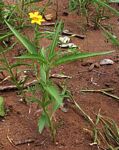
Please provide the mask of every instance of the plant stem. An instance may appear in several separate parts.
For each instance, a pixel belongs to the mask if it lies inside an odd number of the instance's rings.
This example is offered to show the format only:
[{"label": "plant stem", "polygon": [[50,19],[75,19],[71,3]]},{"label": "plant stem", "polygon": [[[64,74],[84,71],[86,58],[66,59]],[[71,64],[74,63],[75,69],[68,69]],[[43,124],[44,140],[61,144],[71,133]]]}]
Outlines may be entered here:
[{"label": "plant stem", "polygon": [[38,44],[39,39],[38,41],[39,37],[38,39],[39,33],[37,32],[39,32],[38,28],[39,30],[39,27],[36,23],[35,27],[35,31],[34,44],[37,48],[39,43]]},{"label": "plant stem", "polygon": [[[18,82],[12,70],[8,60],[7,59],[3,51],[2,55],[4,59],[5,66],[10,75],[12,79],[12,82],[16,85],[17,89],[21,91],[22,95],[23,93],[23,88]],[[23,97],[24,97],[24,96],[23,95]]]},{"label": "plant stem", "polygon": [[[50,116],[53,116],[48,113],[49,111],[47,113],[46,107],[43,108],[45,115],[46,113],[46,115],[48,119],[49,126],[52,139],[53,143],[57,142],[56,141],[55,137],[56,133],[56,130],[53,123],[52,117]],[[46,65],[46,85],[49,80],[50,75],[49,74],[50,71],[49,66]],[[44,94],[44,101],[48,100],[47,99],[51,100],[51,98],[47,92]]]},{"label": "plant stem", "polygon": [[52,140],[54,144],[56,140],[55,139],[56,131],[53,124],[52,117],[51,119],[45,107],[43,107],[43,110],[47,117],[49,126],[52,139]]},{"label": "plant stem", "polygon": [[21,9],[23,12],[24,8],[24,0],[21,0]]}]

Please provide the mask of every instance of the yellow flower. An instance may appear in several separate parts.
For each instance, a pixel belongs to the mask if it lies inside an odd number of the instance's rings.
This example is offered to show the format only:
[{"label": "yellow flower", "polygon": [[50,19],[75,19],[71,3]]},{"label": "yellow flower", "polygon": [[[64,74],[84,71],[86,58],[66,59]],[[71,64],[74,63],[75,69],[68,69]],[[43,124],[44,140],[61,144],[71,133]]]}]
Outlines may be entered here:
[{"label": "yellow flower", "polygon": [[31,17],[31,22],[32,24],[37,23],[35,24],[41,25],[41,23],[45,21],[41,15],[40,16],[39,12],[31,12],[30,14],[29,12],[30,19]]}]

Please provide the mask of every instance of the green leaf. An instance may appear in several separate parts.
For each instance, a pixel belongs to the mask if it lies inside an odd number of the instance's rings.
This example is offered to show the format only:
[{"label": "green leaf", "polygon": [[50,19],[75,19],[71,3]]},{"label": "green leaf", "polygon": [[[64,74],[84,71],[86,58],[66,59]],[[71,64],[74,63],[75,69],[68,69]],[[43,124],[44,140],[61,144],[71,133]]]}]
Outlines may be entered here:
[{"label": "green leaf", "polygon": [[101,28],[104,32],[104,36],[105,35],[108,40],[109,38],[109,41],[113,44],[117,46],[119,46],[119,41],[117,37],[107,30],[105,28],[101,27]]},{"label": "green leaf", "polygon": [[0,116],[3,117],[5,116],[5,110],[4,101],[3,97],[0,96]]},{"label": "green leaf", "polygon": [[60,21],[56,29],[56,31],[51,44],[50,49],[50,55],[49,53],[50,60],[54,55],[55,49],[57,45],[60,32],[61,32],[61,28],[62,22]]},{"label": "green leaf", "polygon": [[45,65],[40,65],[40,77],[43,82],[46,83],[46,72],[44,66]]},{"label": "green leaf", "polygon": [[4,33],[4,35],[0,35],[0,41],[2,41],[6,38],[7,38],[12,35],[14,34],[9,32],[8,33]]},{"label": "green leaf", "polygon": [[63,99],[60,95],[59,91],[58,90],[55,86],[51,85],[47,85],[47,87],[45,89],[56,101],[59,106],[62,104],[62,99]]},{"label": "green leaf", "polygon": [[4,67],[0,67],[0,71],[3,71],[8,69]]},{"label": "green leaf", "polygon": [[0,62],[4,62],[6,61],[2,58],[0,58]]},{"label": "green leaf", "polygon": [[38,54],[25,54],[27,55],[18,56],[20,57],[16,57],[14,58],[27,59],[34,59],[41,62],[42,63],[46,63],[46,62],[42,57],[37,55]]},{"label": "green leaf", "polygon": [[13,63],[15,64],[11,65],[11,69],[16,68],[14,67],[25,66],[31,66],[31,64],[21,63],[23,62],[16,62],[18,63]]},{"label": "green leaf", "polygon": [[69,10],[72,11],[76,10],[79,6],[80,2],[81,1],[71,0],[69,2]]},{"label": "green leaf", "polygon": [[109,0],[109,2],[114,3],[119,3],[119,0]]},{"label": "green leaf", "polygon": [[13,33],[17,38],[25,47],[29,52],[29,53],[34,54],[38,53],[37,52],[35,46],[29,41],[31,40],[29,40],[25,37],[22,35],[15,29],[6,21],[5,21],[7,25]]},{"label": "green leaf", "polygon": [[100,0],[93,0],[94,2],[103,7],[106,7],[107,8],[112,12],[118,16],[119,16],[119,11],[118,11],[109,5],[107,3]]},{"label": "green leaf", "polygon": [[70,62],[80,59],[91,57],[96,56],[109,54],[115,51],[108,51],[106,52],[101,52],[87,53],[83,53],[77,52],[79,53],[66,54],[62,56],[59,57],[54,63],[55,66]]},{"label": "green leaf", "polygon": [[42,113],[42,114],[38,122],[38,128],[40,133],[42,133],[42,132],[45,127],[47,120],[47,119],[46,115]]},{"label": "green leaf", "polygon": [[11,50],[13,50],[13,49],[16,44],[16,42],[14,43],[9,47],[7,48],[2,48],[4,47],[0,46],[0,55],[4,53],[6,53]]}]

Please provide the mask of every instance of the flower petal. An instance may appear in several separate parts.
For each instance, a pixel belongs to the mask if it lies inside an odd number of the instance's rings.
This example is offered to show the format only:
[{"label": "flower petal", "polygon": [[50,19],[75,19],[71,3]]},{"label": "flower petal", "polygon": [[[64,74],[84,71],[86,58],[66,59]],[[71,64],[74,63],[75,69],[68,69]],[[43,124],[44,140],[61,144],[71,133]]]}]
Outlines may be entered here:
[{"label": "flower petal", "polygon": [[31,20],[32,25],[33,24],[37,22],[35,20]]},{"label": "flower petal", "polygon": [[39,21],[35,22],[39,25],[41,25],[41,22],[37,22]]},{"label": "flower petal", "polygon": [[37,11],[35,12],[34,13],[35,16],[39,16],[39,12]]},{"label": "flower petal", "polygon": [[34,16],[34,14],[33,13],[29,13],[30,18],[33,18]]}]

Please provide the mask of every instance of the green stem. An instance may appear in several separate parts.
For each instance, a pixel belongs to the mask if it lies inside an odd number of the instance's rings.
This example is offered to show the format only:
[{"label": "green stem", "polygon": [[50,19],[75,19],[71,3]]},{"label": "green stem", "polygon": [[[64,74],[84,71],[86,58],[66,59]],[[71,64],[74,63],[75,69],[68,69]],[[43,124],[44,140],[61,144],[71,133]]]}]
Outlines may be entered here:
[{"label": "green stem", "polygon": [[[52,139],[52,140],[55,144],[55,141],[56,129],[55,129],[53,121],[51,115],[49,113],[49,109],[48,112],[46,106],[43,106],[43,110],[45,114],[47,117],[50,131]],[[47,102],[46,101],[51,99],[48,93],[46,92],[48,91],[44,91],[43,99],[43,103]],[[49,70],[48,66],[46,66],[47,70],[46,68],[46,85],[49,80],[49,72],[50,68]]]},{"label": "green stem", "polygon": [[12,70],[8,60],[6,58],[5,54],[3,52],[2,55],[4,59],[4,61],[6,68],[10,75],[12,79],[12,82],[16,85],[17,89],[21,91],[22,94],[23,87],[21,87],[16,78]]},{"label": "green stem", "polygon": [[37,48],[38,46],[38,45],[39,39],[38,41],[39,37],[38,39],[39,34],[38,36],[39,29],[38,31],[39,27],[36,23],[35,27],[35,31],[34,44]]},{"label": "green stem", "polygon": [[45,107],[43,107],[43,110],[46,115],[48,119],[49,126],[52,139],[52,140],[54,144],[56,140],[55,139],[56,131],[52,121],[52,117],[51,119]]},{"label": "green stem", "polygon": [[23,12],[24,8],[24,0],[21,0],[21,9]]}]

